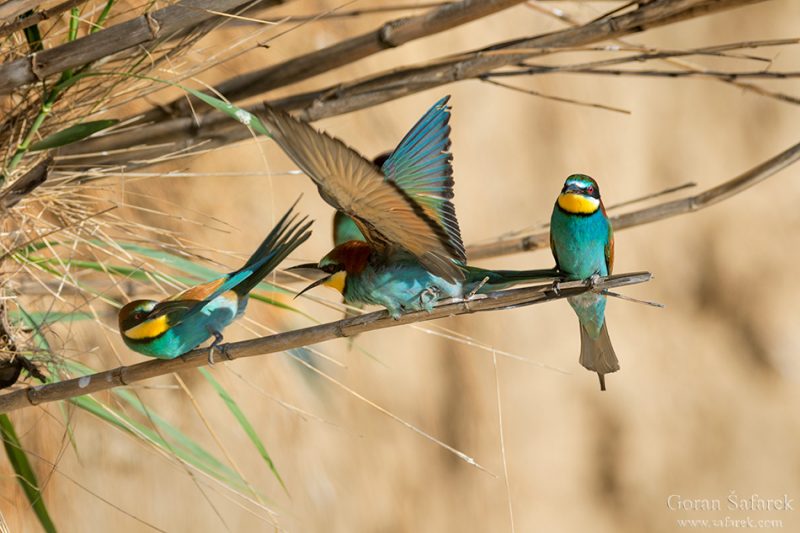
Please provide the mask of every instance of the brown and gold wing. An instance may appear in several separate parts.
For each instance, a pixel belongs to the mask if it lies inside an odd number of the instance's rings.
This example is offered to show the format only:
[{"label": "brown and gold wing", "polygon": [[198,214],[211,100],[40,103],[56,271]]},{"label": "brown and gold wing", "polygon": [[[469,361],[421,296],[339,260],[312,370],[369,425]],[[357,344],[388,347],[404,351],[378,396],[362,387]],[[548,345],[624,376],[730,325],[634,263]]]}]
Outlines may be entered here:
[{"label": "brown and gold wing", "polygon": [[171,296],[164,300],[165,302],[170,301],[180,301],[185,300],[202,302],[206,300],[225,283],[228,277],[222,277],[217,279],[188,288],[176,294]]},{"label": "brown and gold wing", "polygon": [[296,164],[317,184],[320,194],[325,201],[354,219],[370,245],[379,249],[401,247],[417,257],[422,264],[433,273],[450,281],[462,279],[464,274],[453,261],[459,259],[458,254],[449,243],[446,234],[436,221],[426,215],[425,210],[396,183],[387,179],[376,166],[339,140],[319,131],[282,111],[267,107],[263,119],[273,138]]}]

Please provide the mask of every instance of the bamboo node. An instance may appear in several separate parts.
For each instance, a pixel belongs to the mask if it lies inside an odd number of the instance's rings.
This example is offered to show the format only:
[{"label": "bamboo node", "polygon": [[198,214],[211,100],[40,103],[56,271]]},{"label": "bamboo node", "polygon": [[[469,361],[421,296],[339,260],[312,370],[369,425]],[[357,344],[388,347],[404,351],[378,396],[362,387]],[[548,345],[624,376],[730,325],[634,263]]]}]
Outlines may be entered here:
[{"label": "bamboo node", "polygon": [[394,21],[386,23],[382,26],[377,35],[379,43],[385,48],[395,48],[403,44],[397,42],[393,40],[391,35],[393,31],[400,21]]},{"label": "bamboo node", "polygon": [[151,38],[154,39],[158,38],[158,35],[160,31],[160,25],[158,21],[151,12],[145,13],[145,19],[151,34]]},{"label": "bamboo node", "polygon": [[39,61],[38,52],[33,52],[30,57],[30,68],[32,73],[38,81],[43,81],[47,75],[44,71],[46,64]]}]

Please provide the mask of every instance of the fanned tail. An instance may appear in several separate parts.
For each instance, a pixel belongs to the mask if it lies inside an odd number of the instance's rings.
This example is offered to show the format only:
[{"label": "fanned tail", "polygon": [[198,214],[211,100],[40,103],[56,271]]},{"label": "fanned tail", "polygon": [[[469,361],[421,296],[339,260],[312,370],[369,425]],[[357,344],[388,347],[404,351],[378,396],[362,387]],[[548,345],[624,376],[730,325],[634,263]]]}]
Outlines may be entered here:
[{"label": "fanned tail", "polygon": [[298,220],[299,215],[293,212],[296,205],[297,200],[278,222],[258,248],[252,255],[244,266],[232,276],[240,272],[249,270],[253,273],[232,289],[241,297],[245,296],[287,257],[291,252],[308,239],[311,234],[310,227],[312,223],[307,217],[303,217]]},{"label": "fanned tail", "polygon": [[605,319],[598,338],[591,337],[583,325],[580,325],[581,337],[581,351],[579,361],[582,366],[591,371],[597,372],[601,390],[606,391],[604,374],[616,372],[620,367],[607,330],[607,323]]},{"label": "fanned tail", "polygon": [[[490,270],[469,266],[462,267],[466,273],[466,281],[465,286],[468,292],[479,286],[478,292],[482,293],[494,290],[500,290],[517,284],[560,277],[558,270],[554,268],[548,269],[526,270]],[[482,282],[486,279],[485,283]]]}]

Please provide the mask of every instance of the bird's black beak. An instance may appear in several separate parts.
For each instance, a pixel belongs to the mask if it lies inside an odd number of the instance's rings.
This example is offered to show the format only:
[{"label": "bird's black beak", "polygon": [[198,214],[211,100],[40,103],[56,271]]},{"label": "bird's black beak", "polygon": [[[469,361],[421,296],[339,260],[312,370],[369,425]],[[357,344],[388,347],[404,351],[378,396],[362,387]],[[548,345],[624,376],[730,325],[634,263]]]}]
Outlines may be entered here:
[{"label": "bird's black beak", "polygon": [[584,194],[584,191],[578,186],[574,184],[570,184],[568,185],[567,185],[563,188],[562,193],[568,194],[572,193],[573,194]]},{"label": "bird's black beak", "polygon": [[333,276],[331,274],[317,280],[313,282],[306,287],[302,290],[294,297],[295,299],[311,289],[325,283],[327,281]]},{"label": "bird's black beak", "polygon": [[285,270],[295,270],[308,269],[320,271],[319,267],[317,263],[306,263],[304,264],[296,265],[288,268]]},{"label": "bird's black beak", "polygon": [[317,263],[307,263],[293,266],[286,269],[288,271],[296,271],[301,275],[308,278],[313,278],[321,274],[325,274],[320,278],[313,282],[302,290],[294,297],[295,299],[311,289],[326,282],[333,275],[325,273],[322,269],[320,269]]}]

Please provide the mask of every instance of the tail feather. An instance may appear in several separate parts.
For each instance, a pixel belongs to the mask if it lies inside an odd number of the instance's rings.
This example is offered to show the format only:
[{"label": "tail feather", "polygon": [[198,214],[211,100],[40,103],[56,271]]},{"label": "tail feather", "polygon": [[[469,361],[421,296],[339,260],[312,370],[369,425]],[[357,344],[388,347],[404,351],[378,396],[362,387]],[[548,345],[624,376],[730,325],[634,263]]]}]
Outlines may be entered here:
[{"label": "tail feather", "polygon": [[297,220],[299,215],[293,212],[296,202],[283,216],[243,267],[238,272],[251,269],[253,273],[232,289],[241,297],[245,296],[273,270],[295,249],[309,238],[311,234],[310,227],[312,223],[306,216]]},{"label": "tail feather", "polygon": [[580,326],[581,336],[581,351],[579,360],[581,365],[591,371],[597,372],[600,383],[601,390],[606,390],[604,374],[616,372],[620,367],[607,330],[607,321],[604,321],[599,336],[595,338],[591,337],[583,325]]},{"label": "tail feather", "polygon": [[466,273],[466,281],[465,286],[470,290],[487,279],[478,292],[483,292],[503,289],[516,284],[547,279],[558,278],[560,275],[558,270],[554,268],[550,269],[526,270],[490,270],[469,266],[462,267]]}]

